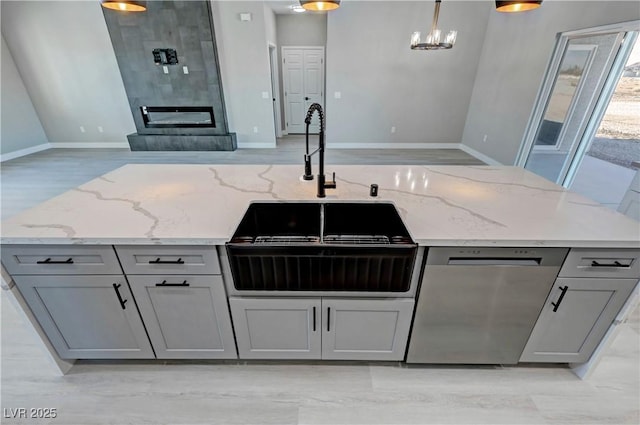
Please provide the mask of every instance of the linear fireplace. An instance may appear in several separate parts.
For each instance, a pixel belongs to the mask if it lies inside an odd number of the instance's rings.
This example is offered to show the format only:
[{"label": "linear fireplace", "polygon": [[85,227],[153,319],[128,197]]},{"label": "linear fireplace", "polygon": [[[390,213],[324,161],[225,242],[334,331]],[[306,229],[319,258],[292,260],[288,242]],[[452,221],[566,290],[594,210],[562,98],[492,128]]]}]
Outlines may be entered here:
[{"label": "linear fireplace", "polygon": [[215,122],[213,108],[209,107],[179,106],[141,106],[140,109],[145,127],[148,128],[169,128],[216,127]]}]

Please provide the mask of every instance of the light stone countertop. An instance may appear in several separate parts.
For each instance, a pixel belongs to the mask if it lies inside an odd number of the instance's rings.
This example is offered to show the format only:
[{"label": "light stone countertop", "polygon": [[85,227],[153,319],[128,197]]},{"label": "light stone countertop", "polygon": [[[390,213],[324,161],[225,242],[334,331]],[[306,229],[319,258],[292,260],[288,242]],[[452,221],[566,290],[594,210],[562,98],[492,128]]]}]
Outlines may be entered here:
[{"label": "light stone countertop", "polygon": [[[336,171],[337,189],[328,191],[323,202],[344,201],[393,201],[415,241],[426,246],[523,246],[640,248],[640,223],[552,183],[521,168],[488,166],[404,166],[376,165],[336,166],[329,164],[327,176]],[[251,200],[284,201],[291,200],[316,201],[316,181],[302,181],[303,165],[157,165],[126,165],[2,222],[0,232],[1,244],[173,244],[196,245],[222,244],[229,240]],[[379,184],[379,197],[369,198],[370,183]]]}]

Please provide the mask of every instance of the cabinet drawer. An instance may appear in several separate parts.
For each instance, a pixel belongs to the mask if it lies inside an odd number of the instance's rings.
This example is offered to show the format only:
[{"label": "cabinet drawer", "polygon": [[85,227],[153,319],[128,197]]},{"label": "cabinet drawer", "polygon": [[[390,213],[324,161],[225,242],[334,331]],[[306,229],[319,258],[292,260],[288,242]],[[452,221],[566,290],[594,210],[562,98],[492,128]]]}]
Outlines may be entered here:
[{"label": "cabinet drawer", "polygon": [[640,250],[634,249],[605,249],[601,250],[585,249],[571,249],[559,274],[560,277],[587,277],[610,278],[640,278]]},{"label": "cabinet drawer", "polygon": [[215,246],[200,246],[196,247],[188,246],[116,246],[116,251],[126,274],[220,274],[220,267]]},{"label": "cabinet drawer", "polygon": [[2,249],[1,257],[3,265],[11,275],[70,275],[75,274],[96,275],[123,274],[112,246],[89,246],[55,245],[38,246],[30,245],[4,245]]}]

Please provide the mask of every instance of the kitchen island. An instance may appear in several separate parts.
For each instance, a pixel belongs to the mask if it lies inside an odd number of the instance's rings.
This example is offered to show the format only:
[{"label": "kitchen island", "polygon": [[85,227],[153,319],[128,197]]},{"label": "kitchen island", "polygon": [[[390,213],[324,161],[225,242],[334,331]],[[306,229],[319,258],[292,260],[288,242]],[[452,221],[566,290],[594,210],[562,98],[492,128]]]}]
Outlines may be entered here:
[{"label": "kitchen island", "polygon": [[[117,294],[116,307],[135,317],[138,329],[131,338],[145,340],[145,330],[154,341],[154,331],[146,319],[141,321],[130,300],[134,299],[142,316],[155,305],[143,301],[134,288],[157,280],[178,284],[163,277],[137,261],[144,256],[144,263],[182,261],[180,249],[186,249],[201,260],[201,265],[187,264],[181,274],[216,281],[216,314],[226,309],[226,298],[233,286],[225,261],[223,245],[228,242],[249,204],[256,201],[317,201],[315,181],[302,181],[302,167],[284,165],[127,165],[2,222],[4,289],[10,289],[62,369],[69,368],[75,358],[88,358],[81,354],[60,355],[50,330],[21,291],[37,290],[39,282],[48,287],[56,287],[60,280],[56,277],[72,275],[79,282],[97,276],[106,278],[96,286],[108,288],[110,296]],[[336,174],[337,189],[328,191],[324,202],[392,202],[399,212],[412,238],[421,248],[411,290],[398,298],[409,320],[404,325],[408,335],[413,307],[406,311],[406,301],[417,294],[423,257],[431,247],[568,248],[607,259],[601,250],[610,250],[621,258],[622,275],[609,267],[599,270],[621,280],[637,282],[636,276],[639,223],[519,168],[486,166],[364,166],[329,166]],[[172,349],[141,341],[145,347],[132,349],[127,357],[118,349],[96,358],[154,358],[160,350],[171,354]],[[224,358],[235,358],[234,334],[227,311],[225,318],[218,315]],[[619,322],[634,303],[630,288],[622,296],[622,304],[609,314]],[[615,328],[601,325],[608,336],[598,335],[596,353],[602,350]],[[75,258],[75,265],[62,264],[83,249],[95,250]],[[378,197],[369,197],[370,184],[378,184]],[[546,304],[560,303],[552,293]],[[152,250],[144,255],[136,250],[136,246]],[[83,330],[73,328],[74,335],[82,339]],[[199,254],[198,248],[213,248],[212,252]],[[104,276],[122,276],[118,282]],[[163,270],[170,277],[180,273]],[[404,357],[403,344],[396,348]],[[239,337],[234,315],[235,338]],[[307,305],[309,311],[321,304]],[[55,272],[66,267],[72,272]],[[60,327],[54,320],[50,328]],[[164,252],[168,261],[156,252]],[[38,279],[24,277],[45,276]]]}]

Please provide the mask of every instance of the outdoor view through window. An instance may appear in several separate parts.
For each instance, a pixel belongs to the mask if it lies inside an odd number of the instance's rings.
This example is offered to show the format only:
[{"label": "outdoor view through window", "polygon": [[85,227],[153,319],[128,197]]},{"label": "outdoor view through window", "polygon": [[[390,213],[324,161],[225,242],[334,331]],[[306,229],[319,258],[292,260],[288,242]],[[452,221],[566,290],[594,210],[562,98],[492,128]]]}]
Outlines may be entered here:
[{"label": "outdoor view through window", "polygon": [[598,129],[596,135],[587,152],[577,173],[571,189],[585,195],[634,218],[640,219],[640,182],[637,175],[640,168],[640,42],[636,41],[635,45],[625,65],[624,70]]}]

